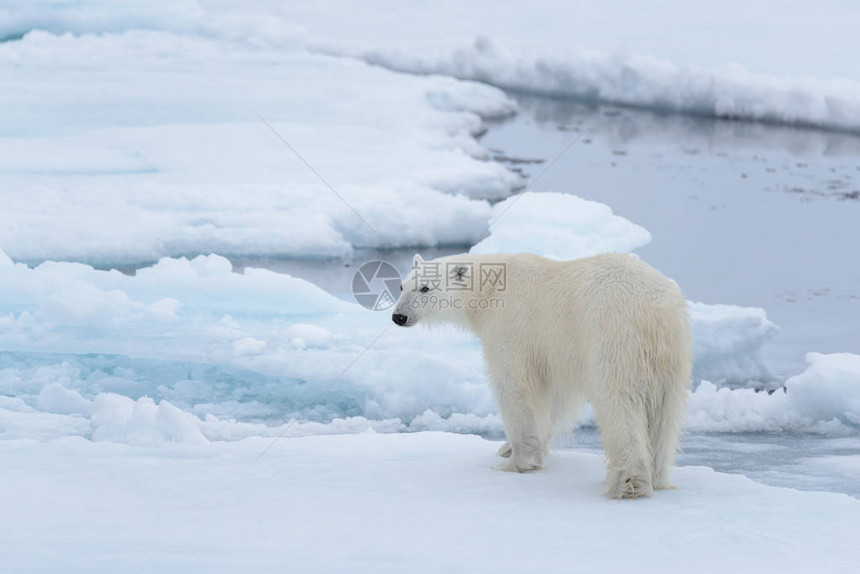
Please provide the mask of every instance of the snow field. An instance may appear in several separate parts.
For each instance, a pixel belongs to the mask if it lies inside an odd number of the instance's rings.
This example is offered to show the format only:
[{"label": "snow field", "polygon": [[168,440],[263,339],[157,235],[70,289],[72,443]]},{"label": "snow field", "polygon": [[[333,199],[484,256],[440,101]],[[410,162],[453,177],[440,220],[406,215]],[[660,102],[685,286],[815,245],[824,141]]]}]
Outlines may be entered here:
[{"label": "snow field", "polygon": [[763,486],[741,476],[720,474],[703,467],[678,468],[674,474],[675,489],[632,503],[602,498],[603,460],[591,453],[556,453],[541,472],[520,474],[491,471],[499,444],[475,437],[433,432],[413,434],[364,434],[280,439],[256,464],[251,462],[270,442],[261,438],[207,445],[169,445],[151,449],[71,438],[47,443],[0,441],[0,453],[7,468],[0,487],[16,494],[0,499],[0,521],[6,534],[0,542],[5,571],[67,571],[114,572],[119,564],[128,571],[157,571],[352,572],[524,572],[538,567],[545,572],[623,571],[634,565],[643,572],[688,571],[852,572],[859,557],[854,537],[860,522],[859,501],[843,495],[806,492]]}]

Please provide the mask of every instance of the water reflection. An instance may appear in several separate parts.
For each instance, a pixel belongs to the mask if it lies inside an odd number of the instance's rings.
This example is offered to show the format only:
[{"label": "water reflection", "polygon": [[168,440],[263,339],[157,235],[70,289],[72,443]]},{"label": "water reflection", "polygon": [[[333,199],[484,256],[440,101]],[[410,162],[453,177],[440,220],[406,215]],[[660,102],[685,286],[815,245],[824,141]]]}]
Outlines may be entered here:
[{"label": "water reflection", "polygon": [[546,98],[517,94],[511,94],[520,107],[522,115],[528,116],[540,125],[550,124],[554,129],[576,132],[588,126],[590,130],[600,134],[614,144],[620,146],[637,141],[682,144],[686,153],[694,154],[704,151],[733,150],[740,148],[753,148],[771,150],[782,150],[797,156],[822,156],[827,157],[860,156],[860,135],[816,129],[771,125],[760,122],[726,120],[709,117],[585,103],[568,100]]}]

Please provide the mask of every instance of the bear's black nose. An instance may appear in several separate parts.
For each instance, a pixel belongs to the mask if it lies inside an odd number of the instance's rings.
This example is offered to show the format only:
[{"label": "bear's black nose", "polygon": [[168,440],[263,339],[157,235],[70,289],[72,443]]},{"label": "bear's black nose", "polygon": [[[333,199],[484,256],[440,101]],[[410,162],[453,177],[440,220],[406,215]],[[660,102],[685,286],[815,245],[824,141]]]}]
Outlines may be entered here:
[{"label": "bear's black nose", "polygon": [[392,321],[398,325],[404,325],[407,321],[407,316],[402,314],[396,313],[392,315]]}]

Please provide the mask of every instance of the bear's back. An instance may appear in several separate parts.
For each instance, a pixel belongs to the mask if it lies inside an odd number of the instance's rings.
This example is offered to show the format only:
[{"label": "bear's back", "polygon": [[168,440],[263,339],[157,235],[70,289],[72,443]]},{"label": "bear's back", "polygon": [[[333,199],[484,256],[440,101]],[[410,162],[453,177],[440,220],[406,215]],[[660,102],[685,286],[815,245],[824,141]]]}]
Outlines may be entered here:
[{"label": "bear's back", "polygon": [[521,302],[533,309],[539,308],[557,314],[573,315],[572,320],[596,313],[599,317],[607,314],[620,313],[629,316],[645,308],[668,308],[685,309],[686,303],[677,285],[670,279],[634,255],[623,253],[610,253],[569,261],[557,261],[529,254],[519,254],[511,257],[507,264],[508,302]]}]

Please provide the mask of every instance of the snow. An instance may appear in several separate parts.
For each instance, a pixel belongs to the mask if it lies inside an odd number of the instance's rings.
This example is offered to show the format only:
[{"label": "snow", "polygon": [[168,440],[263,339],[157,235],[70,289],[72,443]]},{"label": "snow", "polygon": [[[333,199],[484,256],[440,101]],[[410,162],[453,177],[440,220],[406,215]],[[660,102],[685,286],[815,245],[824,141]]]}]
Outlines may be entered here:
[{"label": "snow", "polygon": [[5,571],[65,571],[114,572],[118,563],[127,571],[184,572],[188,570],[278,572],[370,571],[375,572],[521,572],[539,566],[545,572],[627,571],[633,563],[641,572],[723,572],[727,570],[792,573],[813,571],[852,572],[859,557],[854,535],[860,525],[860,502],[844,495],[805,492],[764,486],[745,478],[692,466],[674,471],[676,490],[656,492],[653,498],[633,503],[602,498],[603,460],[592,453],[553,452],[543,470],[523,475],[491,471],[499,444],[471,436],[431,432],[412,434],[363,434],[280,439],[256,462],[252,462],[272,442],[258,437],[233,443],[136,447],[71,438],[51,442],[3,441],[0,454],[7,469],[0,480],[4,492],[16,492],[0,500],[0,522],[6,534],[0,542]]},{"label": "snow", "polygon": [[[76,402],[51,385],[56,383],[92,401],[105,392],[140,399],[144,396],[173,403],[200,416],[213,415],[274,423],[292,415],[327,422],[336,417],[363,415],[376,419],[403,418],[406,422],[430,408],[446,416],[456,412],[486,416],[495,410],[483,379],[477,342],[463,335],[438,335],[444,346],[437,352],[428,348],[420,333],[387,335],[356,364],[313,412],[303,412],[312,398],[340,376],[361,352],[391,326],[389,314],[368,312],[356,304],[337,299],[307,281],[253,267],[235,274],[226,258],[214,255],[186,259],[165,259],[130,276],[114,271],[102,271],[83,264],[47,262],[35,268],[8,262],[0,267],[0,347],[5,350],[0,388],[11,396],[25,396],[33,410],[86,415],[89,409],[73,407]],[[127,409],[114,400],[116,410]]]},{"label": "snow", "polygon": [[804,372],[788,379],[785,385],[791,396],[797,410],[803,416],[817,420],[837,420],[841,422],[855,425],[860,424],[860,355],[848,353],[823,354],[819,353],[808,353],[806,359],[809,365]]},{"label": "snow", "polygon": [[646,10],[632,0],[595,1],[587,0],[561,4],[552,0],[534,0],[525,6],[517,0],[429,3],[413,0],[394,3],[372,0],[358,4],[344,0],[329,0],[323,5],[262,0],[249,5],[219,0],[154,0],[144,4],[130,0],[8,0],[0,14],[0,37],[17,37],[33,29],[80,34],[156,29],[246,42],[256,46],[280,47],[303,43],[312,48],[334,47],[342,50],[407,49],[410,53],[448,53],[468,45],[482,35],[522,53],[549,46],[567,50],[590,49],[609,54],[649,54],[683,65],[713,68],[740,62],[754,71],[777,74],[860,79],[852,59],[860,48],[855,32],[856,6],[841,0],[822,0],[814,4],[773,0],[727,0],[702,6],[681,0],[664,0]]},{"label": "snow", "polygon": [[758,384],[775,380],[776,376],[767,365],[762,355],[762,347],[778,333],[778,327],[767,318],[766,312],[760,308],[749,308],[723,304],[709,305],[691,301],[689,309],[693,327],[694,353],[696,358],[694,379],[706,379],[725,384],[737,385],[747,383]]},{"label": "snow", "polygon": [[449,55],[435,56],[399,51],[372,51],[359,54],[368,61],[395,70],[424,74],[440,74],[480,81],[516,92],[544,96],[645,108],[661,112],[673,112],[712,117],[860,132],[860,82],[846,79],[821,79],[782,77],[752,73],[740,65],[725,66],[715,70],[689,66],[678,66],[667,60],[636,54],[619,55],[583,50],[532,54],[507,51],[483,36],[470,48],[457,50]]},{"label": "snow", "polygon": [[42,388],[38,395],[38,408],[43,411],[56,414],[89,414],[93,408],[92,402],[86,399],[77,391],[73,389],[68,389],[58,382],[54,382]]},{"label": "snow", "polygon": [[473,246],[470,253],[513,253],[528,252],[559,260],[570,260],[608,252],[629,252],[650,242],[651,237],[647,230],[623,218],[613,214],[610,207],[600,203],[588,201],[569,194],[525,192],[507,199],[494,205],[490,218],[490,236]]},{"label": "snow", "polygon": [[827,434],[849,434],[852,426],[856,427],[860,418],[860,355],[845,353],[822,354],[810,352],[807,356],[808,367],[801,373],[786,380],[783,388],[768,392],[745,389],[720,388],[708,381],[703,381],[691,394],[687,428],[710,432],[735,432],[797,430]]},{"label": "snow", "polygon": [[505,197],[519,182],[518,176],[497,163],[485,161],[487,154],[473,136],[483,129],[482,118],[506,115],[516,110],[509,98],[496,88],[442,77],[420,78],[391,73],[359,62],[293,50],[263,50],[248,45],[158,31],[138,31],[77,37],[34,31],[19,41],[0,43],[0,69],[11,87],[0,94],[0,104],[7,112],[0,124],[0,195],[6,208],[0,214],[0,247],[15,260],[61,259],[108,263],[150,262],[165,256],[207,253],[324,257],[350,256],[354,247],[398,247],[408,245],[471,245],[482,236],[490,206],[485,199]]}]

